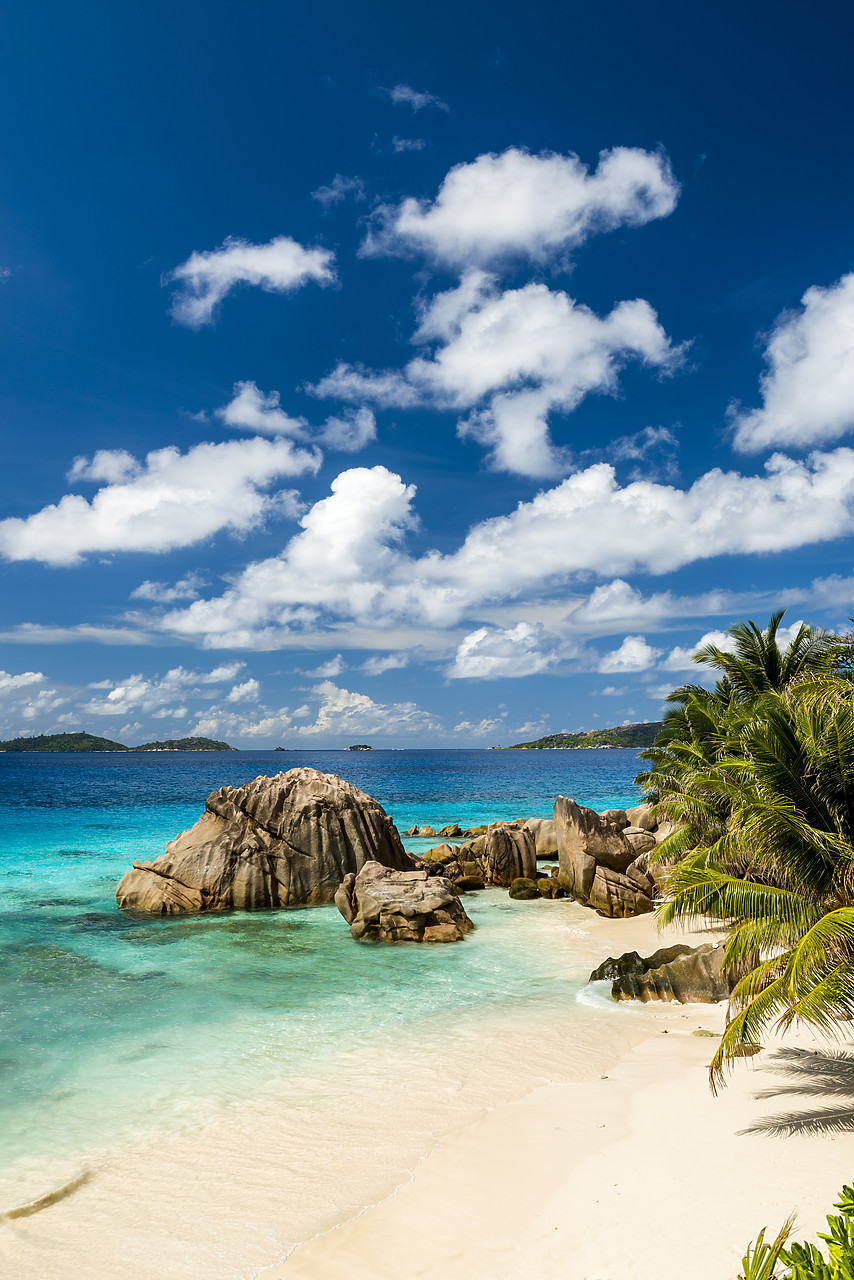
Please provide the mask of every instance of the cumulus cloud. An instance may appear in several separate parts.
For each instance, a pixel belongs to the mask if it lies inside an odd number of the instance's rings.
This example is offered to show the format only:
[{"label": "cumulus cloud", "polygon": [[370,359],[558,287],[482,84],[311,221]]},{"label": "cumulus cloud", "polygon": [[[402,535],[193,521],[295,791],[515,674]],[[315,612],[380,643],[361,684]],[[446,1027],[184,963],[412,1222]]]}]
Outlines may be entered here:
[{"label": "cumulus cloud", "polygon": [[454,660],[447,673],[450,678],[489,679],[526,676],[547,671],[558,661],[559,655],[557,638],[548,636],[542,625],[520,622],[515,627],[506,629],[483,627],[466,635],[459,644]]},{"label": "cumulus cloud", "polygon": [[661,656],[662,651],[649,645],[643,635],[626,636],[619,648],[604,655],[600,661],[598,670],[603,673],[624,673],[645,671]]},{"label": "cumulus cloud", "polygon": [[366,674],[373,676],[379,676],[390,670],[402,669],[410,663],[410,655],[407,651],[370,656],[363,664],[361,670]]},{"label": "cumulus cloud", "polygon": [[308,423],[304,417],[292,417],[281,408],[279,392],[275,390],[265,394],[259,389],[253,380],[235,382],[233,390],[233,398],[228,404],[216,410],[216,415],[228,426],[272,436],[284,435],[303,439],[307,433]]},{"label": "cumulus cloud", "polygon": [[212,698],[217,696],[215,686],[232,682],[245,665],[241,661],[221,665],[208,672],[191,671],[179,666],[168,671],[162,676],[157,675],[148,677],[138,673],[118,680],[107,679],[88,686],[98,693],[78,708],[83,715],[112,716],[146,713],[156,718],[183,717],[189,713],[183,703],[186,698]]},{"label": "cumulus cloud", "polygon": [[287,707],[276,709],[260,708],[254,716],[215,705],[197,721],[191,732],[207,736],[265,738],[269,739],[286,733],[289,739],[326,740],[357,739],[372,735],[395,737],[442,730],[441,721],[411,702],[385,704],[373,700],[369,696],[342,688],[330,680],[323,680],[309,691],[310,704],[293,710]]},{"label": "cumulus cloud", "polygon": [[[173,447],[153,451],[130,467],[122,450],[120,479],[107,482],[90,501],[74,493],[26,518],[9,518],[0,522],[0,553],[8,560],[36,560],[53,565],[75,565],[88,553],[130,551],[163,552],[198,542],[221,530],[243,533],[261,524],[266,516],[294,511],[293,493],[269,495],[266,491],[277,477],[317,472],[322,457],[317,450],[296,449],[288,439],[272,441],[257,438],[218,444],[201,443],[183,454]],[[94,473],[81,463],[76,474],[90,478],[107,478],[109,451],[101,451],[92,461]]]},{"label": "cumulus cloud", "polygon": [[[854,450],[840,449],[799,463],[777,454],[758,477],[713,469],[686,489],[644,480],[619,486],[612,467],[600,463],[574,475],[504,515],[476,524],[458,550],[412,558],[401,544],[407,530],[414,528],[414,489],[384,467],[355,468],[338,475],[329,494],[302,517],[302,529],[278,556],[248,565],[221,597],[198,601],[168,614],[156,625],[211,646],[255,647],[260,638],[275,647],[277,636],[308,626],[319,629],[346,622],[376,629],[406,623],[445,628],[457,625],[478,608],[548,591],[593,574],[610,577],[634,571],[661,575],[703,559],[729,554],[764,554],[832,539],[854,531]],[[604,608],[610,590],[612,614],[638,601],[623,581],[603,587],[598,604]]]},{"label": "cumulus cloud", "polygon": [[215,411],[217,416],[230,427],[271,436],[287,436],[304,441],[309,440],[335,451],[356,452],[376,437],[376,422],[374,414],[367,408],[350,409],[328,418],[320,427],[312,428],[304,417],[292,417],[282,410],[279,391],[261,392],[253,380],[234,383],[233,398],[228,404]]},{"label": "cumulus cloud", "polygon": [[201,588],[206,585],[206,581],[199,573],[189,572],[172,585],[162,582],[145,580],[130,593],[132,599],[139,599],[162,604],[170,604],[182,600],[191,600],[199,598]]},{"label": "cumulus cloud", "polygon": [[234,287],[241,284],[256,286],[267,292],[285,293],[293,291],[312,281],[323,286],[335,281],[334,253],[320,247],[306,248],[288,236],[279,236],[265,244],[258,245],[239,238],[228,237],[219,249],[203,252],[196,251],[185,261],[164,277],[164,284],[177,283],[179,287],[173,298],[171,309],[173,317],[181,324],[195,330],[213,322],[219,304]]},{"label": "cumulus cloud", "polygon": [[449,108],[447,104],[440,100],[437,96],[425,91],[418,91],[408,85],[401,83],[391,88],[386,88],[381,91],[388,95],[393,103],[400,105],[407,105],[411,107],[414,113],[428,107],[432,107],[448,112]]},{"label": "cumulus cloud", "polygon": [[761,379],[762,407],[751,410],[733,410],[735,448],[745,452],[756,452],[775,446],[802,448],[835,440],[854,429],[854,272],[828,288],[812,287],[803,295],[801,310],[781,314],[767,342],[765,353],[767,367]]},{"label": "cumulus cloud", "polygon": [[320,187],[311,193],[313,199],[318,201],[325,209],[349,197],[356,201],[366,200],[366,192],[363,180],[359,177],[337,174],[328,185]]},{"label": "cumulus cloud", "polygon": [[732,652],[734,645],[734,640],[723,631],[718,630],[708,632],[702,636],[695,645],[686,647],[677,646],[673,648],[661,664],[661,669],[671,671],[682,671],[691,670],[697,672],[698,678],[702,674],[702,670],[694,661],[694,655],[698,649],[711,644],[727,652]]},{"label": "cumulus cloud", "polygon": [[492,735],[506,727],[501,719],[491,718],[484,718],[477,722],[463,720],[454,726],[453,732],[468,737],[483,737]]},{"label": "cumulus cloud", "polygon": [[234,685],[226,696],[226,701],[230,703],[249,702],[257,702],[259,697],[260,689],[260,684],[255,678],[250,678],[239,684]]},{"label": "cumulus cloud", "polygon": [[306,672],[307,675],[319,678],[334,678],[340,675],[347,669],[347,665],[341,653],[338,653],[332,658],[321,664],[313,670]]},{"label": "cumulus cloud", "polygon": [[[413,341],[418,344],[437,344],[434,352],[412,359],[402,371],[372,373],[343,363],[312,389],[317,395],[402,407],[424,404],[451,410],[473,410],[457,428],[462,438],[473,438],[487,447],[493,467],[533,477],[552,476],[569,468],[569,456],[551,443],[548,420],[552,411],[571,412],[590,392],[616,394],[620,370],[630,359],[667,373],[681,363],[683,348],[674,348],[648,303],[640,299],[621,302],[604,319],[566,295],[538,283],[500,292],[493,277],[476,270],[466,274],[458,287],[435,296],[423,310]],[[660,444],[661,437],[661,428],[651,441]],[[634,456],[643,456],[638,442]]]},{"label": "cumulus cloud", "polygon": [[576,155],[546,152],[536,155],[516,147],[499,154],[489,153],[450,169],[433,202],[406,198],[399,206],[380,206],[361,252],[368,255],[415,251],[449,267],[487,266],[509,257],[521,257],[540,262],[578,245],[594,234],[625,226],[636,226],[672,213],[680,190],[665,155],[630,147],[601,152],[597,169],[591,173]]},{"label": "cumulus cloud", "polygon": [[46,686],[45,682],[47,678],[43,673],[34,671],[15,673],[0,670],[0,737],[19,736],[24,721],[27,734],[35,731],[30,722],[43,716],[52,714],[68,701],[57,690]]}]

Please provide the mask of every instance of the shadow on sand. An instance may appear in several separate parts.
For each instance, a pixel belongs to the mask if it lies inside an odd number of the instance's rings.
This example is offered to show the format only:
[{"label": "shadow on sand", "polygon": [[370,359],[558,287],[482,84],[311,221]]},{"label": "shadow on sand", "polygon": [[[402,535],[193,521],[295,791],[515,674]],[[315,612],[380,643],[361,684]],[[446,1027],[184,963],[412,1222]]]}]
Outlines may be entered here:
[{"label": "shadow on sand", "polygon": [[756,1094],[759,1099],[780,1098],[789,1095],[805,1099],[834,1098],[839,1100],[836,1106],[806,1107],[757,1120],[740,1133],[781,1137],[803,1134],[827,1134],[854,1133],[854,1052],[841,1050],[837,1052],[791,1048],[778,1050],[763,1064],[766,1069],[786,1078],[787,1082]]}]

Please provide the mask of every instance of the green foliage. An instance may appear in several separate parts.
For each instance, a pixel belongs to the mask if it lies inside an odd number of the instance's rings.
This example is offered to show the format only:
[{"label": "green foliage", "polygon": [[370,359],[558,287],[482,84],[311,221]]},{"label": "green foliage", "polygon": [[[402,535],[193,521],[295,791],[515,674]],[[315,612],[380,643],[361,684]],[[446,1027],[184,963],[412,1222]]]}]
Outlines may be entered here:
[{"label": "green foliage", "polygon": [[515,744],[509,749],[546,749],[619,747],[640,749],[652,747],[663,727],[663,722],[643,722],[610,728],[576,733],[561,733],[550,735],[534,741]]},{"label": "green foliage", "polygon": [[71,732],[58,734],[16,738],[8,741],[0,742],[0,752],[95,752],[108,751],[123,752],[129,749],[120,743],[84,732]]},{"label": "green foliage", "polygon": [[698,662],[714,666],[722,675],[713,690],[690,684],[675,691],[656,746],[643,754],[652,767],[638,778],[661,812],[682,825],[658,847],[657,857],[671,862],[658,919],[663,924],[706,916],[727,931],[726,966],[740,978],[732,993],[727,1028],[710,1068],[714,1088],[726,1069],[774,1020],[783,1028],[796,1020],[832,1033],[841,1018],[854,1014],[854,702],[852,682],[829,637],[801,626],[788,647],[781,648],[776,637],[783,614],[777,613],[763,632],[752,621],[729,629],[733,652],[709,645],[695,656]]},{"label": "green foliage", "polygon": [[[738,1280],[774,1280],[775,1276],[787,1280],[854,1280],[854,1188],[845,1185],[835,1206],[841,1213],[827,1215],[828,1231],[817,1236],[827,1247],[827,1257],[815,1243],[793,1243],[789,1248],[785,1245],[792,1228],[792,1217],[785,1223],[772,1245],[764,1241],[764,1228],[754,1245],[748,1247]],[[788,1269],[784,1272],[775,1271],[779,1261]]]},{"label": "green foliage", "polygon": [[223,741],[213,740],[203,737],[187,737],[182,739],[151,742],[130,749],[136,751],[226,751],[235,750],[230,745]]}]

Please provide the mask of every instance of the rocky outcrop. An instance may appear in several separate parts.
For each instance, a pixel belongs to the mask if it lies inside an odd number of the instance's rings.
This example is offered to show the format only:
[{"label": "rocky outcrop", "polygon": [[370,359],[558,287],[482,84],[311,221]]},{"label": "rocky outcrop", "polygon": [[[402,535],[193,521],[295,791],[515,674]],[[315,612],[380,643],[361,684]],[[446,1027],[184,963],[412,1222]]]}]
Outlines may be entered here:
[{"label": "rocky outcrop", "polygon": [[509,890],[509,898],[517,900],[533,900],[538,899],[542,896],[537,884],[534,880],[526,878],[518,878],[511,883]]},{"label": "rocky outcrop", "polygon": [[533,836],[527,830],[501,825],[489,826],[478,860],[483,867],[483,878],[487,884],[509,887],[518,878],[536,879],[536,854]]},{"label": "rocky outcrop", "polygon": [[557,840],[554,819],[530,818],[524,824],[524,828],[532,834],[535,844],[536,858],[557,856]]},{"label": "rocky outcrop", "polygon": [[711,1003],[727,999],[738,978],[734,972],[725,974],[723,970],[724,946],[708,944],[693,948],[681,944],[659,950],[649,957],[643,958],[636,952],[629,952],[617,958],[609,958],[591,974],[591,981],[612,980],[611,994],[615,1000],[674,1001],[681,1003]]},{"label": "rocky outcrop", "polygon": [[358,874],[348,873],[335,893],[335,903],[349,925],[354,939],[368,941],[441,943],[459,941],[474,928],[451,882],[443,876],[431,876],[424,870],[394,871],[375,861],[365,863]]},{"label": "rocky outcrop", "polygon": [[521,878],[537,879],[536,852],[533,834],[522,826],[515,824],[492,824],[484,833],[460,845],[441,844],[428,850],[419,864],[426,869],[439,863],[444,873],[458,889],[481,888],[485,885],[510,886],[514,880]]},{"label": "rocky outcrop", "polygon": [[578,901],[609,917],[633,916],[651,911],[656,886],[644,866],[645,853],[636,849],[625,832],[632,829],[618,816],[599,814],[560,795],[555,802],[554,814],[559,860],[559,884]]},{"label": "rocky outcrop", "polygon": [[337,776],[299,767],[271,778],[261,776],[240,788],[224,787],[207,797],[204,813],[194,826],[167,845],[164,855],[150,862],[136,861],[117,886],[119,907],[157,914],[235,909],[256,910],[331,902],[345,875],[358,872],[369,861],[401,871],[414,865],[403,848],[396,828],[379,803]]}]

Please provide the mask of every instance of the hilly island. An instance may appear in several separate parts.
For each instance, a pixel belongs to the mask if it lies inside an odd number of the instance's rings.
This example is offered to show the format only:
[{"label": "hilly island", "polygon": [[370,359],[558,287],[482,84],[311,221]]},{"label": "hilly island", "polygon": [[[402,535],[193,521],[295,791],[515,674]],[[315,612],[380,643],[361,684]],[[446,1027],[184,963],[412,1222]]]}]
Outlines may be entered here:
[{"label": "hilly island", "polygon": [[543,737],[537,740],[515,744],[509,749],[589,749],[611,747],[642,749],[648,748],[654,745],[656,738],[663,728],[663,722],[641,722],[584,732],[568,733],[559,733]]},{"label": "hilly island", "polygon": [[148,742],[134,747],[81,731],[76,732],[16,738],[0,742],[0,752],[34,752],[38,753],[63,752],[129,752],[152,751],[225,751],[236,750],[227,743],[202,737],[190,737],[174,740]]}]

